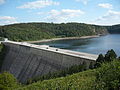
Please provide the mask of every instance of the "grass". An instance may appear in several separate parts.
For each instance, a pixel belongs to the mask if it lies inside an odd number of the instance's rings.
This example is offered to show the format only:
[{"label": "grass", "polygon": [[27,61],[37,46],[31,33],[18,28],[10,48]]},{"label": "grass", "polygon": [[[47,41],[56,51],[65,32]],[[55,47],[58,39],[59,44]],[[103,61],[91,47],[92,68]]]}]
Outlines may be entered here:
[{"label": "grass", "polygon": [[101,67],[94,69],[81,72],[71,75],[67,75],[69,76],[53,79],[52,79],[41,81],[36,82],[28,85],[22,86],[16,89],[17,90],[120,90],[120,60],[118,59],[114,59],[114,60],[110,62],[106,62],[101,65]]},{"label": "grass", "polygon": [[97,71],[93,70],[88,70],[83,72],[82,72],[68,76],[54,79],[49,80],[45,80],[41,82],[42,81],[39,81],[35,83],[25,86],[22,87],[17,89],[18,90],[79,90],[77,89],[82,90],[92,90],[93,86],[95,82],[96,77],[95,76],[95,72]]}]

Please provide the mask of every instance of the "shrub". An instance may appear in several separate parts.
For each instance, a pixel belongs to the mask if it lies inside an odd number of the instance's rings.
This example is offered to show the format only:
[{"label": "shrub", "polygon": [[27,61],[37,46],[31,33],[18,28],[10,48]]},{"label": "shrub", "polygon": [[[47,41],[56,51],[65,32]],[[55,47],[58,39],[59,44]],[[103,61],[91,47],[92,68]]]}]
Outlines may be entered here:
[{"label": "shrub", "polygon": [[120,82],[120,61],[118,60],[114,60],[114,61],[107,63],[103,63],[101,67],[97,69],[96,77],[96,81],[95,90],[119,90]]},{"label": "shrub", "polygon": [[7,72],[4,72],[0,74],[0,90],[7,90],[17,88],[19,86],[15,77],[11,74]]}]

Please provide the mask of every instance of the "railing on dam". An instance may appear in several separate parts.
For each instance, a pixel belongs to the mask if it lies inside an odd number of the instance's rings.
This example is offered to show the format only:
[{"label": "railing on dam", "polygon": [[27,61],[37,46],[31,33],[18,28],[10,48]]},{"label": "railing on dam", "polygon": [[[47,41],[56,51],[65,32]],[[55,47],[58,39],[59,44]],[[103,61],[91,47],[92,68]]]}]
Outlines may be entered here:
[{"label": "railing on dam", "polygon": [[18,42],[10,41],[6,40],[8,41],[2,42],[5,46],[7,50],[4,61],[2,67],[2,71],[8,71],[14,75],[19,81],[24,82],[28,79],[33,77],[46,74],[50,72],[53,72],[64,69],[73,65],[79,65],[83,63],[84,62],[86,62],[88,66],[89,66],[91,62],[94,63],[98,56],[98,55],[91,54],[80,52],[73,51],[62,49],[51,47],[50,47],[46,45],[37,45],[24,42]]}]

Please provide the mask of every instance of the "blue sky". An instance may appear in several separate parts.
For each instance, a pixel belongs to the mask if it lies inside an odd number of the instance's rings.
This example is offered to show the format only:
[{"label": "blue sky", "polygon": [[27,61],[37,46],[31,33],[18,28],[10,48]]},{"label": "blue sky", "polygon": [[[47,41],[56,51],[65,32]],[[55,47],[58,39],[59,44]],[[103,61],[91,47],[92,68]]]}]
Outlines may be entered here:
[{"label": "blue sky", "polygon": [[109,25],[120,24],[120,0],[0,0],[0,25],[4,25],[16,23],[36,22],[49,22],[60,23],[75,22],[92,24],[103,25]]}]

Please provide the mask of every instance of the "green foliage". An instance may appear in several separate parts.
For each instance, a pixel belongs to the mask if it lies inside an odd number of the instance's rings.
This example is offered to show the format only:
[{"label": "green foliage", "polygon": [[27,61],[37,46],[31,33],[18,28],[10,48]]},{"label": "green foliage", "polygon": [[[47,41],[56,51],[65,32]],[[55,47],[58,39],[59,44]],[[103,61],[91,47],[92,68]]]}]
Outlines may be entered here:
[{"label": "green foliage", "polygon": [[96,62],[104,62],[105,60],[104,61],[104,56],[101,54],[100,54],[97,59]]},{"label": "green foliage", "polygon": [[4,72],[0,74],[0,90],[15,90],[13,89],[18,88],[19,85],[18,85],[17,81],[13,75],[7,72]]},{"label": "green foliage", "polygon": [[117,56],[113,49],[109,50],[105,55],[105,57],[104,57],[106,61],[111,61],[116,58],[117,58]]},{"label": "green foliage", "polygon": [[104,57],[102,54],[99,55],[96,61],[96,64],[93,66],[96,68],[101,66],[101,63],[105,62],[109,62],[117,58],[117,56],[114,50],[112,48],[110,51],[109,49],[105,55]]},{"label": "green foliage", "polygon": [[107,29],[105,27],[94,25],[85,24],[81,23],[68,23],[64,24],[64,23],[59,24],[47,23],[20,23],[22,24],[17,24],[2,26],[0,26],[0,37],[4,37],[10,39],[8,40],[21,41],[25,41],[36,40],[52,38],[63,37],[76,37],[92,35],[104,34],[107,33]]},{"label": "green foliage", "polygon": [[120,33],[120,25],[108,26],[103,26],[93,25],[81,23],[65,23],[67,24],[63,23],[59,24],[49,23],[22,23],[20,24],[16,24],[10,25],[0,26],[0,39],[4,38],[8,38],[9,40],[20,41],[25,41],[36,40],[52,38],[56,38],[60,37],[58,38],[65,37],[77,37],[91,35],[99,35],[97,34],[103,35],[109,33],[107,32],[112,33]]},{"label": "green foliage", "polygon": [[102,63],[101,67],[94,69],[81,72],[80,72],[76,74],[71,75],[64,77],[53,79],[41,81],[39,81],[35,83],[33,83],[24,87],[19,88],[16,90],[44,90],[42,89],[47,90],[119,90],[120,84],[120,61],[117,59],[115,59],[110,62]]},{"label": "green foliage", "polygon": [[33,78],[29,79],[27,82],[27,84],[30,84],[34,82],[46,80],[60,77],[63,77],[76,73],[86,70],[87,66],[86,68],[86,63],[84,62],[83,64],[79,65],[74,65],[66,69],[60,71],[49,73],[45,75]]},{"label": "green foliage", "polygon": [[[17,89],[20,90],[28,90],[32,88],[33,89],[43,90],[42,89],[42,88],[49,89],[68,90],[74,89],[85,90],[119,90],[120,84],[120,61],[118,57],[117,59],[117,56],[114,51],[114,50],[110,49],[112,50],[110,50],[105,54],[107,55],[112,59],[108,61],[110,62],[107,61],[109,60],[105,60],[105,58],[101,53],[99,56],[97,60],[97,62],[101,67],[94,69],[92,68],[94,68],[93,65],[95,64],[91,63],[90,64],[89,68],[93,69],[94,70],[89,70],[85,71],[82,70],[86,70],[86,68],[83,68],[83,66],[86,66],[84,62],[83,64],[82,68],[79,69],[78,66],[74,66],[72,67],[68,70],[69,72],[64,71],[64,74],[62,71],[62,74],[58,74],[58,75],[62,75],[67,77],[53,79],[54,78],[50,78],[52,75],[51,73],[49,78],[50,79],[52,80],[44,80],[45,78],[43,79],[44,81],[39,80],[38,82],[31,84],[22,88]],[[64,75],[67,74],[75,72],[73,71],[78,72],[80,72],[77,70],[79,70],[83,71],[84,72],[82,72],[68,76]],[[85,74],[87,71],[87,75],[86,76]],[[82,75],[83,73],[84,75],[83,77]],[[78,78],[79,76],[79,80]]]},{"label": "green foliage", "polygon": [[[0,75],[0,90],[119,90],[120,88],[120,60],[117,56],[113,50],[110,50],[105,54],[110,57],[111,60],[105,60],[105,57],[101,54],[100,54],[98,59],[96,60],[102,65],[100,65],[101,67],[94,69],[93,68],[93,63],[90,63],[89,69],[90,68],[92,68],[92,70],[91,70],[84,71],[85,70],[86,70],[86,65],[85,61],[82,65],[75,65],[65,70],[60,71],[56,73],[50,73],[44,76],[40,77],[39,76],[36,80],[34,79],[30,81],[29,80],[29,85],[25,85],[20,87],[20,86],[17,82],[13,75],[9,74],[10,73],[5,72],[1,74]],[[83,71],[83,72],[81,72],[79,71]],[[79,73],[78,73],[75,72],[79,72]],[[59,77],[61,78],[58,78]],[[34,82],[36,83],[33,83]]]},{"label": "green foliage", "polygon": [[53,79],[47,80],[41,81],[43,82],[39,81],[35,83],[33,83],[24,87],[19,88],[16,90],[94,90],[92,89],[95,81],[95,70],[90,70],[86,71],[75,74],[64,77]]},{"label": "green foliage", "polygon": [[95,90],[119,90],[120,82],[120,61],[118,60],[114,60],[114,61],[107,63],[102,64],[101,68],[98,68],[96,74],[96,81]]},{"label": "green foliage", "polygon": [[97,57],[96,64],[93,66],[96,68],[101,66],[101,63],[105,61],[104,56],[101,54],[99,54],[98,59]]}]

